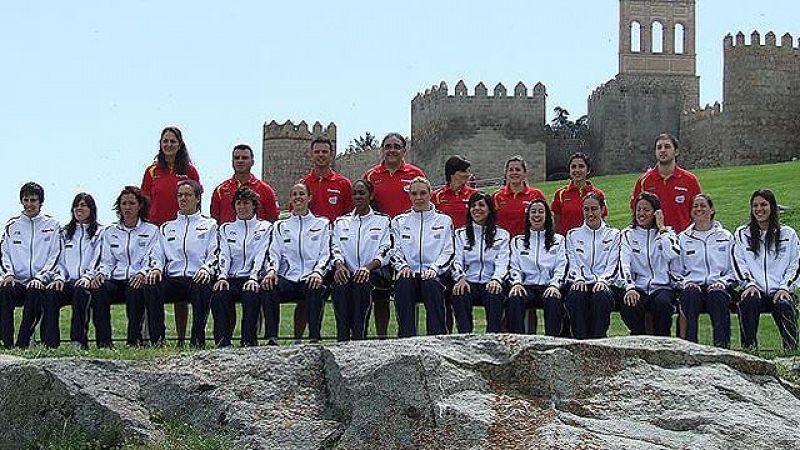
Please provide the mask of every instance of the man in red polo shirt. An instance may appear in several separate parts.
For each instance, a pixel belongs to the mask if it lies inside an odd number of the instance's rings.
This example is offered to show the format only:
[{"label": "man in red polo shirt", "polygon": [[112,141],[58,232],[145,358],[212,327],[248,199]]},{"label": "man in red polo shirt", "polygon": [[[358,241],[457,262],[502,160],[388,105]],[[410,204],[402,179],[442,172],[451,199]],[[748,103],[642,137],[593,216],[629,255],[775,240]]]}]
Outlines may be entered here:
[{"label": "man in red polo shirt", "polygon": [[351,212],[353,208],[352,201],[352,184],[348,178],[336,172],[331,168],[335,154],[332,143],[329,139],[318,138],[312,141],[310,148],[310,159],[313,167],[301,180],[308,188],[311,197],[310,210],[314,215],[327,217],[332,224],[336,218]]},{"label": "man in red polo shirt", "polygon": [[236,215],[232,203],[233,196],[238,187],[247,186],[259,195],[261,204],[257,214],[259,219],[274,222],[279,217],[279,208],[274,191],[267,183],[254,176],[251,172],[254,162],[254,156],[251,147],[245,144],[239,144],[234,147],[232,154],[232,166],[235,174],[229,179],[222,182],[214,189],[211,199],[210,214],[219,224],[235,221]]},{"label": "man in red polo shirt", "polygon": [[[382,162],[372,167],[364,173],[363,179],[367,180],[373,185],[375,202],[379,211],[392,217],[411,209],[411,201],[408,192],[408,187],[411,181],[418,176],[425,177],[424,172],[418,167],[404,161],[407,148],[407,141],[401,134],[392,132],[386,135],[382,142]],[[375,290],[373,300],[376,334],[380,337],[386,337],[388,333],[388,323],[390,317],[388,291],[380,290]]]},{"label": "man in red polo shirt", "polygon": [[687,228],[691,221],[690,215],[693,198],[702,191],[697,177],[692,173],[678,166],[676,162],[679,146],[677,139],[672,134],[664,133],[656,137],[655,150],[657,165],[646,172],[636,181],[630,203],[631,209],[634,210],[636,199],[643,190],[656,194],[660,201],[665,223],[665,225],[672,227],[677,234]]}]

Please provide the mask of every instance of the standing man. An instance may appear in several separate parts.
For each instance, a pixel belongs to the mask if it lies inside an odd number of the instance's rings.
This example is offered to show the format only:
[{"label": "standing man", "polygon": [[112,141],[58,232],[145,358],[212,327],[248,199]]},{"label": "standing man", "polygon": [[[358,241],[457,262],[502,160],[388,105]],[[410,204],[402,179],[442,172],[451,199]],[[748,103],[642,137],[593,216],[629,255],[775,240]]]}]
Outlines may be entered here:
[{"label": "standing man", "polygon": [[[404,161],[407,149],[407,141],[401,134],[393,132],[386,135],[382,142],[382,162],[372,167],[364,173],[363,178],[371,182],[374,188],[374,198],[378,211],[388,215],[392,218],[411,209],[412,203],[409,194],[409,184],[417,177],[425,177],[424,172],[418,167]],[[373,306],[375,317],[376,334],[382,338],[388,336],[389,308],[388,290],[374,290]]]},{"label": "standing man", "polygon": [[274,191],[271,186],[251,173],[254,162],[254,156],[252,148],[246,144],[239,144],[234,147],[232,154],[232,166],[235,173],[231,178],[220,183],[214,190],[211,200],[211,215],[219,224],[236,221],[236,214],[233,208],[233,195],[239,187],[248,187],[259,195],[261,206],[257,214],[259,219],[274,222],[279,217],[279,208]]},{"label": "standing man", "polygon": [[310,146],[310,159],[312,168],[301,180],[307,187],[311,196],[310,211],[317,216],[324,216],[332,223],[339,217],[352,212],[353,207],[352,200],[352,185],[350,179],[332,170],[332,165],[335,154],[332,143],[329,139],[319,138],[313,140]]},{"label": "standing man", "polygon": [[[46,300],[45,289],[50,274],[56,267],[60,251],[60,242],[59,238],[60,224],[50,216],[41,214],[41,207],[44,201],[44,189],[36,182],[27,182],[20,190],[20,201],[23,207],[22,214],[9,220],[5,228],[0,246],[0,254],[2,266],[2,281],[0,281],[0,328],[4,347],[9,348],[13,347],[14,319],[14,307],[23,304],[23,314],[16,345],[21,348],[29,347],[37,323],[42,314],[43,307]],[[51,342],[48,336],[44,336],[46,342]]]},{"label": "standing man", "polygon": [[678,140],[672,135],[667,133],[662,133],[656,138],[655,145],[656,166],[645,172],[636,182],[631,199],[631,210],[635,208],[635,200],[642,191],[651,192],[659,198],[666,226],[671,226],[677,234],[687,228],[691,221],[690,215],[693,198],[702,191],[697,177],[692,173],[678,166],[676,162],[679,146]]}]

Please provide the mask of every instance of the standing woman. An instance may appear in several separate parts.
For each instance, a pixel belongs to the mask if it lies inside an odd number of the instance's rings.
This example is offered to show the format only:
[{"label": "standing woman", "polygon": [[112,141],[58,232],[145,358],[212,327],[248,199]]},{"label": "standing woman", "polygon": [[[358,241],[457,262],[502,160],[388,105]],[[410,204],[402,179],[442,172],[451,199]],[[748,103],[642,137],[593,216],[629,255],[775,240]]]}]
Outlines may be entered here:
[{"label": "standing woman", "polygon": [[446,184],[432,193],[432,202],[438,211],[449,216],[453,222],[454,228],[457,229],[466,225],[468,216],[467,212],[468,208],[467,203],[470,198],[477,190],[467,184],[471,174],[470,170],[471,164],[467,159],[459,155],[453,155],[445,163],[444,172]]},{"label": "standing woman", "polygon": [[192,306],[192,324],[190,346],[201,347],[205,346],[205,331],[212,293],[211,278],[216,257],[213,252],[212,244],[216,243],[217,228],[215,219],[202,216],[200,212],[202,188],[196,180],[187,179],[178,182],[178,195],[179,214],[175,220],[168,221],[160,227],[159,241],[151,254],[147,283],[144,289],[151,342],[155,345],[163,344],[165,337],[164,301],[189,302]]},{"label": "standing woman", "polygon": [[114,205],[119,221],[105,230],[103,234],[98,264],[94,271],[92,287],[98,288],[97,297],[93,302],[93,308],[97,347],[112,347],[112,337],[110,307],[112,303],[125,303],[128,322],[127,345],[134,346],[142,344],[142,322],[145,309],[143,286],[145,282],[149,255],[154,245],[158,244],[158,227],[148,222],[149,200],[138,187],[126,186],[119,194]]},{"label": "standing woman", "polygon": [[537,199],[546,199],[541,190],[527,185],[527,168],[526,163],[522,156],[516,155],[508,159],[505,164],[505,185],[494,193],[493,197],[497,212],[497,225],[509,232],[512,237],[524,234],[526,230],[525,225],[527,208],[531,201]]},{"label": "standing woman", "polygon": [[412,205],[411,210],[392,219],[392,230],[395,247],[392,258],[392,263],[398,275],[395,285],[395,302],[399,337],[417,336],[417,327],[415,309],[417,299],[422,298],[426,311],[426,328],[428,336],[448,333],[445,314],[444,286],[440,278],[450,269],[454,256],[454,238],[451,219],[447,215],[437,212],[431,203],[431,184],[425,177],[415,177],[409,185],[409,194]]},{"label": "standing woman", "polygon": [[271,345],[277,344],[278,330],[280,318],[280,304],[301,299],[305,301],[305,319],[309,327],[309,338],[312,343],[320,340],[326,288],[323,280],[329,268],[331,255],[330,248],[330,228],[328,219],[323,216],[316,216],[309,211],[311,197],[307,185],[298,182],[291,188],[289,200],[292,206],[292,212],[289,218],[278,220],[273,226],[271,243],[265,255],[263,264],[255,266],[266,271],[261,284],[265,291],[264,302],[264,312],[266,323],[267,337]]},{"label": "standing woman", "polygon": [[[511,286],[506,314],[510,333],[525,334],[525,311],[532,306],[540,306],[544,308],[545,334],[549,336],[557,336],[561,334],[564,317],[561,289],[566,281],[567,260],[563,236],[555,233],[552,216],[546,200],[538,198],[530,202],[525,213],[525,233],[512,239],[509,277]],[[536,330],[529,330],[532,335]]]},{"label": "standing woman", "polygon": [[692,224],[677,236],[681,252],[680,257],[674,265],[674,275],[681,289],[680,300],[680,312],[686,323],[685,339],[696,343],[698,339],[698,318],[700,313],[705,311],[709,313],[713,328],[713,342],[716,347],[730,348],[730,309],[731,293],[735,279],[730,257],[733,244],[733,235],[714,219],[715,213],[712,198],[706,194],[696,194],[692,202],[691,214]]},{"label": "standing woman", "polygon": [[622,318],[632,335],[645,334],[645,312],[652,312],[653,320],[654,334],[658,336],[669,336],[674,309],[673,300],[673,282],[670,272],[670,263],[679,257],[680,249],[676,235],[671,228],[665,226],[660,202],[657,196],[646,191],[639,193],[635,203],[632,225],[621,232],[620,267],[626,291],[620,313]]},{"label": "standing woman", "polygon": [[[145,170],[141,186],[142,193],[150,199],[150,212],[149,221],[157,226],[161,226],[166,221],[175,219],[178,211],[177,192],[177,182],[184,179],[190,179],[200,182],[199,173],[193,165],[181,132],[177,127],[167,127],[162,130],[159,143],[159,150],[155,161]],[[175,320],[178,337],[178,344],[182,345],[185,338],[188,315],[188,308],[186,302],[177,302],[175,306]]]},{"label": "standing woman", "polygon": [[332,295],[337,327],[337,340],[344,341],[366,338],[366,322],[372,300],[372,294],[375,285],[387,285],[388,281],[383,279],[380,269],[386,261],[391,247],[391,238],[390,219],[387,215],[373,211],[370,205],[373,199],[373,186],[368,180],[356,180],[352,187],[352,199],[355,210],[335,220],[333,227],[331,245],[334,271],[333,275],[334,283]]},{"label": "standing woman", "polygon": [[457,280],[453,288],[453,306],[459,333],[473,333],[473,321],[472,308],[475,303],[482,303],[486,311],[486,332],[501,332],[504,300],[503,285],[507,274],[510,254],[509,245],[509,233],[495,224],[497,216],[492,197],[485,192],[474,192],[469,199],[465,216],[466,226],[459,228],[455,231],[455,256],[453,266],[453,278]]},{"label": "standing woman", "polygon": [[87,338],[90,300],[91,270],[95,266],[99,253],[103,227],[97,221],[97,209],[95,201],[91,195],[86,193],[79,193],[74,198],[72,204],[72,217],[68,224],[60,232],[61,250],[57,269],[51,275],[52,280],[47,287],[47,300],[44,307],[43,324],[45,331],[45,344],[49,347],[57,347],[60,342],[60,328],[59,323],[60,305],[72,304],[72,314],[70,332],[70,338],[73,344],[83,349],[89,348]]},{"label": "standing woman", "polygon": [[[605,198],[603,191],[593,185],[588,179],[591,172],[591,166],[589,156],[581,152],[576,152],[570,156],[568,166],[569,166],[570,180],[567,185],[556,190],[551,206],[557,232],[565,236],[569,230],[580,227],[584,222],[585,218],[584,211],[584,198],[589,193],[595,193],[601,199]],[[607,210],[603,201],[602,215],[601,220],[607,216]]]},{"label": "standing woman", "polygon": [[734,233],[733,263],[737,278],[745,287],[739,303],[739,316],[742,347],[748,349],[757,348],[758,342],[757,337],[760,312],[771,312],[782,338],[784,350],[791,351],[796,350],[798,341],[797,316],[794,293],[800,276],[800,244],[795,230],[780,223],[777,202],[774,195],[770,190],[763,189],[753,192],[750,201],[751,211],[749,224],[741,225]]},{"label": "standing woman", "polygon": [[566,236],[566,242],[569,265],[569,278],[573,281],[565,302],[569,316],[572,335],[575,339],[598,338],[606,337],[609,328],[614,296],[611,287],[617,276],[620,246],[620,233],[618,229],[608,226],[603,220],[603,213],[606,209],[604,197],[596,192],[588,192],[583,199],[583,211],[584,221],[582,226],[570,230]]}]

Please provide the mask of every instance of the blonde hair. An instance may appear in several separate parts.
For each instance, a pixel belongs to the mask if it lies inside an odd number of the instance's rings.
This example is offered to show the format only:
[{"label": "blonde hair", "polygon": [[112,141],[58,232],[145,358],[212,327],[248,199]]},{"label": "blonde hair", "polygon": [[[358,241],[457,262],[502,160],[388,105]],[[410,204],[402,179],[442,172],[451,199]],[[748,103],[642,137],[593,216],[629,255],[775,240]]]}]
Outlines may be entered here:
[{"label": "blonde hair", "polygon": [[432,186],[429,180],[426,178],[422,176],[418,176],[411,180],[409,184],[409,189],[411,185],[412,185],[420,183],[425,185],[427,188],[429,193],[432,192]]}]

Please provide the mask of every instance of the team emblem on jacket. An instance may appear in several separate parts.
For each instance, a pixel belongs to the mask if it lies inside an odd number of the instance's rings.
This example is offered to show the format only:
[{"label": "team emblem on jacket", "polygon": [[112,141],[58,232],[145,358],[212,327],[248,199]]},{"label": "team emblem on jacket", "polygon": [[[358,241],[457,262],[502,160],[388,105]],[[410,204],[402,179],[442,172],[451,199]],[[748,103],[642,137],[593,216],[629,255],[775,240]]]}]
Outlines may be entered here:
[{"label": "team emblem on jacket", "polygon": [[336,196],[330,196],[328,200],[329,204],[334,205],[336,205],[338,201],[338,197]]},{"label": "team emblem on jacket", "polygon": [[685,201],[685,195],[679,195],[675,197],[675,202],[678,204],[683,204]]}]

